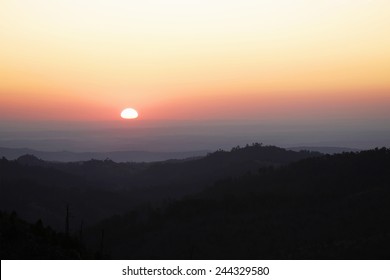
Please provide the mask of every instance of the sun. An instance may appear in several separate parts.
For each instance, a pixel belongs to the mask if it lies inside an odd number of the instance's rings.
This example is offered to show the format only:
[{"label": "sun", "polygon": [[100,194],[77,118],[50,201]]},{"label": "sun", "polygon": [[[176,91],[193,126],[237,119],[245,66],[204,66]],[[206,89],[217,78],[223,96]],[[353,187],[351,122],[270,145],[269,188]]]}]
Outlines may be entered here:
[{"label": "sun", "polygon": [[124,119],[134,119],[138,118],[138,113],[135,109],[131,108],[128,108],[124,109],[121,113],[121,117]]}]

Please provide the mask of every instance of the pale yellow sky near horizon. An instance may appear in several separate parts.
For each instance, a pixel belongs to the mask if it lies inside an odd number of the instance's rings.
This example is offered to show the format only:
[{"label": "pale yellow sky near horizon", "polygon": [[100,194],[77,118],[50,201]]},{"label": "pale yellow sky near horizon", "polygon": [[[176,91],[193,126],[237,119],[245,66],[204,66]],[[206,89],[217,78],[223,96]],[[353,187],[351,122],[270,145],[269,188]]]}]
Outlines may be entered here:
[{"label": "pale yellow sky near horizon", "polygon": [[[291,116],[289,101],[304,100],[327,100],[326,106],[339,100],[347,104],[350,99],[355,107],[337,109],[360,113],[356,103],[371,104],[371,111],[390,102],[390,1],[377,0],[319,0],[315,1],[295,0],[224,1],[220,0],[110,1],[85,1],[26,0],[22,1],[1,1],[0,6],[0,102],[1,116],[10,119],[18,107],[24,109],[19,118],[40,119],[51,118],[85,120],[98,110],[100,119],[115,119],[123,107],[132,106],[140,110],[140,117],[157,119],[167,117],[175,119],[196,117],[199,112],[190,107],[207,103],[206,118],[227,118],[226,109],[235,108],[242,116],[256,118],[255,114],[246,116],[247,106],[262,102],[260,108],[271,115],[277,100],[286,100],[277,113],[288,112]],[[304,107],[291,106],[299,113],[306,112]]]}]

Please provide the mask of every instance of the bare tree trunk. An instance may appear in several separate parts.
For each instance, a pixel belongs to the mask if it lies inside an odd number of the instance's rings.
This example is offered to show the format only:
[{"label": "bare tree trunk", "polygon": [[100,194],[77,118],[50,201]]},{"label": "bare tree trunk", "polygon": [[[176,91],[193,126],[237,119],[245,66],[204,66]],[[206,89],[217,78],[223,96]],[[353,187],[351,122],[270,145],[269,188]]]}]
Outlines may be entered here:
[{"label": "bare tree trunk", "polygon": [[66,204],[66,213],[65,228],[65,233],[66,237],[69,237],[69,204]]}]

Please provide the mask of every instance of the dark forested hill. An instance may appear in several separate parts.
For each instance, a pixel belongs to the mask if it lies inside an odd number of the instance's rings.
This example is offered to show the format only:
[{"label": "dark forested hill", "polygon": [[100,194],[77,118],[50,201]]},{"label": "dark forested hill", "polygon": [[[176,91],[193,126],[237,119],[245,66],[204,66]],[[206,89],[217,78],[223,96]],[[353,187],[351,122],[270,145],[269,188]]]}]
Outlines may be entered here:
[{"label": "dark forested hill", "polygon": [[78,225],[84,220],[86,224],[92,224],[103,218],[128,211],[143,203],[156,203],[168,199],[177,198],[198,192],[218,180],[226,177],[239,176],[249,171],[256,171],[259,167],[271,165],[277,166],[320,154],[307,152],[294,152],[271,146],[263,146],[258,144],[241,148],[236,147],[229,152],[225,151],[218,151],[199,159],[174,160],[151,163],[117,163],[110,160],[92,160],[84,162],[63,163],[43,161],[32,155],[26,155],[12,161],[3,158],[0,162],[0,195],[1,210],[15,211],[22,217],[33,222],[40,218],[46,223],[58,229],[63,229],[65,208],[69,203],[72,213],[72,225]]},{"label": "dark forested hill", "polygon": [[297,259],[378,259],[390,257],[390,150],[384,148],[367,151],[329,155],[307,152],[294,152],[275,147],[256,144],[242,148],[237,147],[229,151],[218,151],[199,159],[146,163],[116,163],[110,160],[72,163],[50,163],[28,156],[15,161],[0,160],[0,210],[17,211],[21,217],[33,222],[40,219],[62,231],[65,227],[66,205],[70,208],[69,222],[71,234],[76,234],[82,225],[86,228],[82,245],[90,252],[100,252],[102,256],[123,259],[133,258],[138,259]]},{"label": "dark forested hill", "polygon": [[229,151],[220,150],[201,158],[193,158],[181,160],[171,160],[159,162],[147,163],[117,163],[107,159],[103,161],[95,160],[80,162],[61,164],[52,163],[53,168],[75,175],[81,176],[94,185],[112,189],[130,189],[148,186],[181,186],[185,185],[190,188],[201,183],[209,183],[228,176],[236,176],[249,171],[254,171],[264,166],[278,166],[295,161],[310,157],[320,156],[320,153],[305,151],[295,152],[272,146],[263,146],[257,143],[250,146],[242,147],[236,147]]},{"label": "dark forested hill", "polygon": [[[66,234],[57,232],[49,227],[44,226],[41,220],[39,220],[32,224],[20,219],[15,212],[10,214],[5,212],[0,212],[0,226],[1,230],[0,239],[0,259],[72,259],[90,258],[94,255],[87,255],[87,254],[81,243],[80,234],[76,237],[67,236]],[[95,257],[100,257],[96,253]]]},{"label": "dark forested hill", "polygon": [[350,153],[303,160],[281,168],[262,168],[258,173],[246,174],[240,177],[221,181],[199,194],[156,208],[133,212],[104,221],[90,231],[91,236],[95,236],[98,230],[107,229],[107,249],[114,258],[229,259],[390,259],[390,156],[390,151],[385,148],[357,153]]}]

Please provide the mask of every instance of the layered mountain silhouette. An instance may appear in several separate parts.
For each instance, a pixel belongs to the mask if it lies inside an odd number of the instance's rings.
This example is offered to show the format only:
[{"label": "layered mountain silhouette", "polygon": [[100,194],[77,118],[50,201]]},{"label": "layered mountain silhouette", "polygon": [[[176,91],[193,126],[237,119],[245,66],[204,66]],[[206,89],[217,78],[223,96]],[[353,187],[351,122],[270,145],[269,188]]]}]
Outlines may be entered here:
[{"label": "layered mountain silhouette", "polygon": [[[73,249],[79,258],[150,259],[338,259],[380,259],[389,257],[390,241],[390,203],[390,150],[385,148],[366,151],[326,155],[316,152],[302,151],[298,152],[256,143],[242,147],[236,147],[228,151],[219,150],[201,158],[145,163],[117,163],[109,159],[67,163],[47,162],[28,154],[15,160],[0,159],[1,212],[8,224],[11,211],[17,212],[19,218],[31,223],[30,229],[40,219],[45,226],[49,226],[59,232],[70,231],[69,238],[74,238]],[[43,253],[28,255],[19,246],[17,252],[7,258],[45,258]],[[72,258],[65,245],[63,258]],[[2,234],[2,244],[9,241]],[[52,246],[49,241],[43,248]],[[80,238],[81,227],[84,233]]]},{"label": "layered mountain silhouette", "polygon": [[[10,160],[16,159],[24,155],[32,155],[42,160],[56,162],[66,162],[87,161],[93,159],[100,160],[104,160],[108,158],[116,162],[146,162],[163,161],[173,159],[182,159],[202,157],[211,152],[207,150],[180,152],[161,152],[139,151],[123,151],[101,152],[83,152],[61,151],[41,151],[25,148],[10,148],[0,147],[0,157],[4,157]],[[355,152],[360,150],[343,147],[323,147],[301,146],[293,147],[287,149],[299,152],[303,150],[328,154],[332,154],[346,152]]]},{"label": "layered mountain silhouette", "polygon": [[0,147],[0,157],[4,157],[10,160],[16,159],[26,154],[33,155],[38,158],[46,161],[63,162],[85,161],[93,159],[102,160],[109,158],[114,161],[119,162],[148,162],[169,160],[173,158],[177,159],[181,159],[204,156],[209,152],[205,150],[180,152],[160,152],[138,151],[123,151],[101,152],[82,152],[60,151],[40,151],[24,148],[8,148]]}]

